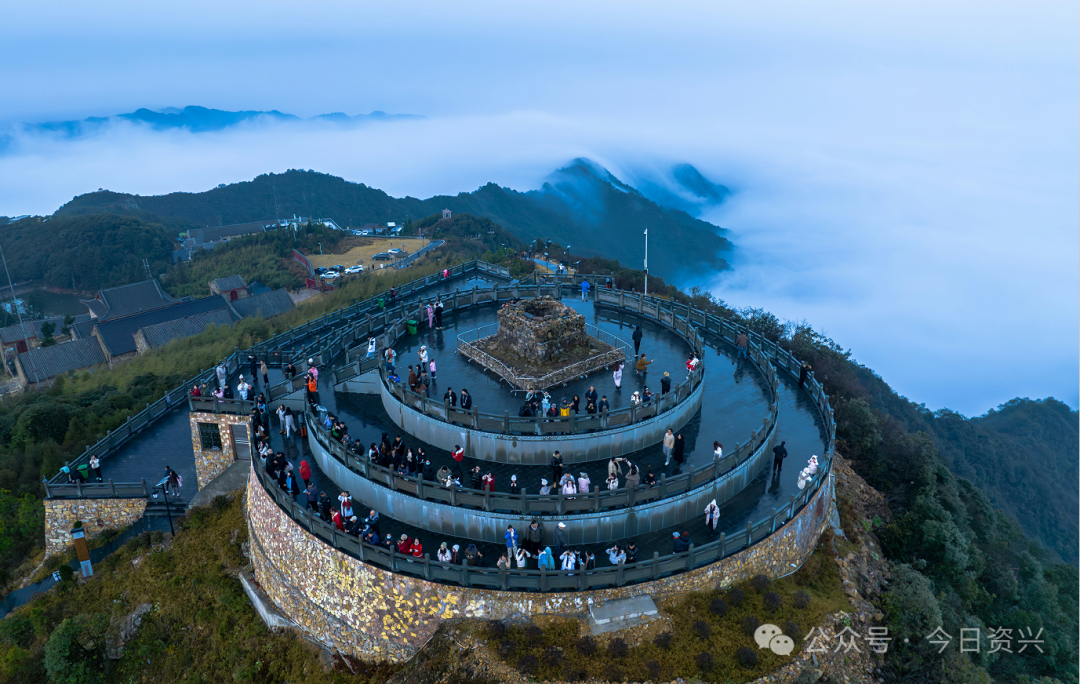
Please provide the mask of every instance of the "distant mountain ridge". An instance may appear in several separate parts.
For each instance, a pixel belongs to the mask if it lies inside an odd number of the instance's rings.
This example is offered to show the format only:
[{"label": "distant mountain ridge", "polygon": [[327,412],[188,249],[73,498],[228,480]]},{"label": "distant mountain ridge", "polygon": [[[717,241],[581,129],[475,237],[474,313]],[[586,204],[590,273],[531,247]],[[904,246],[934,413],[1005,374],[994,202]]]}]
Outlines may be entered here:
[{"label": "distant mountain ridge", "polygon": [[340,124],[359,124],[377,121],[406,120],[423,119],[423,116],[408,114],[389,114],[379,111],[351,116],[343,113],[323,114],[307,119],[275,110],[265,111],[228,111],[196,106],[189,106],[182,108],[167,108],[157,111],[141,108],[133,112],[104,117],[90,117],[79,120],[21,124],[25,131],[57,133],[71,137],[87,134],[114,121],[124,121],[145,124],[156,130],[183,129],[196,133],[200,133],[220,130],[247,122],[262,120],[284,122],[325,121]]},{"label": "distant mountain ridge", "polygon": [[[228,225],[294,215],[331,217],[344,226],[420,219],[446,208],[491,219],[524,240],[547,239],[570,245],[573,252],[584,256],[601,255],[638,267],[644,261],[644,228],[649,227],[650,270],[675,283],[689,283],[729,266],[723,255],[733,248],[720,227],[695,218],[682,209],[662,205],[589,160],[578,159],[552,174],[540,189],[521,192],[490,183],[472,192],[426,199],[392,197],[383,191],[326,174],[299,170],[259,176],[251,181],[232,184],[199,193],[176,193],[147,197],[104,191],[78,196],[57,210],[56,215],[111,213],[184,220],[200,226]],[[717,202],[727,196],[727,189],[711,183],[690,166],[673,168],[670,178],[659,179],[650,186],[650,193],[662,201],[669,197],[700,197],[702,192]],[[653,187],[665,187],[667,194],[652,191]],[[691,185],[681,185],[678,177],[687,178]]]}]

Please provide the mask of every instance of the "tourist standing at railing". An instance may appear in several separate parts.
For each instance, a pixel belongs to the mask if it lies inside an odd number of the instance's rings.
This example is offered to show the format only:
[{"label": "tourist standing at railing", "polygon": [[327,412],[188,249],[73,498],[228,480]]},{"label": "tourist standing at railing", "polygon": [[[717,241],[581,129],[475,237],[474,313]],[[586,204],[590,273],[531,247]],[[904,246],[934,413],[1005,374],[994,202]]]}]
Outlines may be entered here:
[{"label": "tourist standing at railing", "polygon": [[254,382],[257,375],[257,360],[254,354],[248,354],[249,368],[249,374],[251,378],[252,378]]},{"label": "tourist standing at railing", "polygon": [[296,376],[295,366],[290,362],[285,367],[283,371],[283,375],[286,380],[290,380]]},{"label": "tourist standing at railing", "polygon": [[317,378],[312,374],[308,372],[306,385],[307,387],[307,401],[313,406],[318,405]]},{"label": "tourist standing at railing", "polygon": [[691,544],[690,532],[684,530],[682,533],[673,533],[674,540],[673,543],[673,554],[678,554],[688,551]]},{"label": "tourist standing at railing", "polygon": [[581,412],[579,407],[580,403],[580,399],[578,395],[573,395],[573,397],[570,404],[570,408],[576,416]]},{"label": "tourist standing at railing", "polygon": [[562,476],[560,483],[560,489],[563,495],[569,496],[577,494],[577,486],[575,478],[571,474],[567,473]]},{"label": "tourist standing at railing", "polygon": [[714,441],[713,447],[714,453],[714,458],[719,459],[723,457],[723,451],[722,444],[718,441]]},{"label": "tourist standing at railing", "polygon": [[619,391],[621,388],[623,369],[623,363],[620,361],[615,364],[613,372],[613,379],[615,387]]},{"label": "tourist standing at railing", "polygon": [[468,566],[473,567],[479,566],[482,564],[483,554],[478,549],[475,544],[471,543],[466,547],[465,556],[465,561]]},{"label": "tourist standing at railing", "polygon": [[244,376],[240,374],[239,378],[239,382],[237,386],[237,391],[239,394],[241,399],[245,401],[248,399],[248,394],[251,387],[245,380]]},{"label": "tourist standing at railing", "polygon": [[690,356],[687,362],[687,368],[688,372],[687,379],[689,380],[698,369],[700,366],[700,360],[696,352]]},{"label": "tourist standing at railing", "polygon": [[488,472],[483,476],[482,481],[482,489],[485,491],[494,492],[494,478],[492,473]]},{"label": "tourist standing at railing", "polygon": [[626,560],[627,563],[634,563],[638,561],[639,549],[637,546],[635,541],[630,540],[625,548]]},{"label": "tourist standing at railing", "polygon": [[606,486],[609,492],[619,488],[619,481],[618,476],[610,473],[606,480]]},{"label": "tourist standing at railing", "polygon": [[512,525],[509,525],[504,535],[505,545],[506,545],[508,554],[513,555],[514,551],[519,545],[519,535]]},{"label": "tourist standing at railing", "polygon": [[615,566],[625,564],[626,560],[626,553],[616,544],[605,551],[609,557],[609,561]]},{"label": "tourist standing at railing", "polygon": [[590,384],[589,388],[584,395],[584,397],[587,403],[589,402],[596,403],[598,399],[598,395],[596,390],[594,386]]},{"label": "tourist standing at railing", "polygon": [[500,570],[510,570],[512,566],[507,554],[503,554],[497,562],[496,567]]},{"label": "tourist standing at railing", "polygon": [[412,539],[406,534],[401,534],[397,544],[397,552],[403,555],[409,555],[412,547]]},{"label": "tourist standing at railing", "polygon": [[539,494],[542,496],[546,496],[550,494],[552,489],[551,486],[546,478],[541,478],[540,483]]},{"label": "tourist standing at railing", "polygon": [[103,480],[102,474],[100,468],[100,461],[96,455],[91,455],[89,462],[89,468],[97,482],[102,482]]},{"label": "tourist standing at railing", "polygon": [[415,369],[413,365],[409,365],[408,370],[408,386],[411,391],[415,391],[417,380],[417,375]]},{"label": "tourist standing at railing", "polygon": [[452,407],[456,407],[457,403],[457,397],[452,387],[448,387],[443,397],[444,402],[448,403]]},{"label": "tourist standing at railing", "polygon": [[202,396],[201,388],[196,384],[193,388],[189,393],[192,398],[198,398]]},{"label": "tourist standing at railing", "polygon": [[437,557],[438,561],[445,563],[451,562],[452,554],[448,547],[446,542],[442,542],[439,549],[437,553]]},{"label": "tourist standing at railing", "polygon": [[660,382],[661,384],[661,396],[666,395],[670,391],[671,387],[671,380],[668,372],[665,372]]},{"label": "tourist standing at railing", "polygon": [[705,524],[709,531],[709,537],[710,539],[714,537],[716,533],[719,521],[720,511],[715,499],[713,499],[707,506],[705,510]]},{"label": "tourist standing at railing", "polygon": [[382,546],[392,555],[397,552],[397,545],[393,539],[391,534],[388,532],[382,542]]},{"label": "tourist standing at railing", "polygon": [[656,486],[657,482],[655,475],[652,470],[652,466],[648,466],[647,471],[644,482],[649,488]]},{"label": "tourist standing at railing", "polygon": [[300,476],[304,483],[306,488],[310,484],[312,475],[310,466],[306,460],[301,460],[299,472],[300,472]]},{"label": "tourist standing at railing", "polygon": [[602,412],[606,412],[610,410],[609,404],[606,395],[603,395],[601,398],[599,403],[597,407],[598,411]]},{"label": "tourist standing at railing", "polygon": [[522,542],[526,549],[534,556],[539,555],[541,545],[543,538],[543,525],[536,519],[532,519],[531,524],[524,530],[524,538]]},{"label": "tourist standing at railing", "polygon": [[630,397],[630,401],[631,407],[640,406],[642,402],[641,396],[638,391],[634,391]]},{"label": "tourist standing at railing", "polygon": [[577,563],[578,557],[577,553],[572,549],[568,549],[559,554],[561,561],[561,569],[564,571],[571,571],[575,569]]},{"label": "tourist standing at railing", "polygon": [[472,409],[472,398],[466,389],[461,390],[460,403],[461,409],[468,411]]},{"label": "tourist standing at railing", "polygon": [[515,549],[513,556],[518,569],[528,569],[528,560],[534,556],[531,553],[521,546],[520,546]]},{"label": "tourist standing at railing", "polygon": [[519,487],[516,474],[511,476],[510,481],[508,487],[508,493],[512,495],[517,495],[519,492]]},{"label": "tourist standing at railing", "polygon": [[420,475],[424,481],[435,481],[435,471],[429,459],[425,459],[421,468]]},{"label": "tourist standing at railing", "polygon": [[388,347],[384,355],[386,363],[389,369],[392,370],[395,365],[396,365],[397,353],[392,347]]},{"label": "tourist standing at railing", "polygon": [[587,280],[583,278],[581,285],[581,301],[587,301],[588,299],[589,291],[591,286]]},{"label": "tourist standing at railing", "polygon": [[579,493],[588,494],[591,488],[591,481],[587,473],[588,472],[581,471],[577,480],[577,488]]},{"label": "tourist standing at railing", "polygon": [[429,326],[429,330],[434,329],[435,326],[434,321],[434,307],[429,303],[426,307],[426,312],[428,320]]},{"label": "tourist standing at railing", "polygon": [[634,354],[636,358],[640,353],[640,347],[643,336],[641,325],[637,325],[632,335],[632,339],[634,343],[634,347],[635,351]]},{"label": "tourist standing at railing", "polygon": [[663,439],[663,451],[665,458],[665,467],[670,464],[672,450],[674,446],[675,438],[673,431],[669,428],[666,432]]},{"label": "tourist standing at railing", "polygon": [[800,367],[799,382],[799,388],[802,389],[806,381],[809,377],[810,373],[812,369],[808,362],[804,361]]},{"label": "tourist standing at railing", "polygon": [[331,500],[326,491],[321,491],[319,495],[319,516],[324,521],[329,521],[332,509],[331,504]]},{"label": "tourist standing at railing", "polygon": [[439,299],[436,303],[434,308],[434,312],[435,328],[441,330],[443,326],[442,325],[442,319],[444,308],[443,302]]},{"label": "tourist standing at railing", "polygon": [[374,357],[376,353],[377,349],[377,339],[373,336],[369,336],[367,350],[367,358],[370,359]]},{"label": "tourist standing at railing", "polygon": [[215,370],[215,373],[217,381],[217,385],[219,389],[223,387],[226,381],[227,373],[224,360],[218,364]]},{"label": "tourist standing at railing", "polygon": [[317,487],[314,483],[309,483],[305,491],[306,492],[307,506],[313,512],[317,513],[318,509],[318,497],[319,491]]},{"label": "tourist standing at railing", "polygon": [[280,404],[275,412],[278,418],[280,427],[279,434],[284,435],[285,433],[285,410],[286,408],[284,404]]},{"label": "tourist standing at railing", "polygon": [[786,446],[786,441],[782,441],[779,446],[774,447],[773,451],[774,455],[773,472],[773,476],[779,476],[781,472],[784,459],[787,457],[788,453]]},{"label": "tourist standing at railing", "polygon": [[483,480],[483,476],[482,471],[479,465],[476,465],[470,472],[470,476],[471,488],[478,490],[482,488]]},{"label": "tourist standing at railing", "polygon": [[641,478],[639,470],[636,465],[630,464],[629,471],[625,479],[625,486],[628,488],[632,488],[637,487],[640,483]]},{"label": "tourist standing at railing", "polygon": [[333,525],[340,531],[344,532],[344,522],[340,513],[337,509],[331,509],[331,520]]},{"label": "tourist standing at railing", "polygon": [[269,384],[269,380],[268,376],[269,370],[265,359],[260,362],[260,372],[262,376],[263,386],[268,388]]},{"label": "tourist standing at railing", "polygon": [[745,331],[740,333],[736,340],[738,351],[737,358],[747,358],[749,339],[747,334]]}]

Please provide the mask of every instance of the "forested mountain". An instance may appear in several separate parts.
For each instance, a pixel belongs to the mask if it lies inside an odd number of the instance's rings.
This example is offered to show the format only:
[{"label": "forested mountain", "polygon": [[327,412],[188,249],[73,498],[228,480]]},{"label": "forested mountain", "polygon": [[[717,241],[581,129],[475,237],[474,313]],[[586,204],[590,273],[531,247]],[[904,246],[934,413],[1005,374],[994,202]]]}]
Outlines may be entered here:
[{"label": "forested mountain", "polygon": [[[412,197],[394,198],[382,191],[325,174],[301,171],[262,175],[249,182],[238,183],[200,193],[177,193],[148,197],[101,191],[76,197],[57,211],[58,216],[103,213],[151,215],[188,221],[203,226],[226,225],[293,215],[330,217],[342,224],[357,225],[374,222],[418,220],[447,208],[493,220],[527,242],[541,238],[571,245],[575,254],[609,256],[627,263],[641,263],[644,256],[644,228],[650,227],[650,270],[675,282],[687,283],[697,276],[728,267],[722,255],[732,247],[716,226],[694,218],[682,210],[664,208],[586,160],[579,160],[556,172],[540,190],[519,192],[490,183],[473,192],[420,200]],[[677,177],[687,179],[685,195],[692,197],[702,193],[722,201],[724,188],[707,183],[700,175],[679,166]]]},{"label": "forested mountain", "polygon": [[147,279],[142,260],[147,259],[153,275],[163,273],[170,263],[177,233],[189,228],[191,224],[173,219],[152,219],[138,215],[92,214],[61,216],[45,219],[31,217],[0,227],[7,264],[14,283],[40,279],[47,285],[84,291],[125,284]]}]

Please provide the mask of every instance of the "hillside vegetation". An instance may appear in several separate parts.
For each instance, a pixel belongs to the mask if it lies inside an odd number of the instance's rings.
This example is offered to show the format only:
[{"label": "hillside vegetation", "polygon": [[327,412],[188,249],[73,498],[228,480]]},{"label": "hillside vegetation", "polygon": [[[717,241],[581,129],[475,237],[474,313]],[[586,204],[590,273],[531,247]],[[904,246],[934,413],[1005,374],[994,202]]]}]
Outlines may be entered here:
[{"label": "hillside vegetation", "polygon": [[[576,254],[609,256],[627,263],[641,263],[644,255],[644,228],[648,225],[652,239],[650,247],[657,265],[653,273],[678,282],[690,281],[690,277],[728,268],[722,254],[732,247],[719,228],[679,210],[664,208],[584,159],[556,172],[540,190],[519,192],[490,183],[473,192],[422,200],[410,197],[394,198],[380,190],[322,173],[298,170],[260,176],[251,181],[229,185],[200,193],[174,193],[149,198],[102,190],[77,197],[56,211],[58,216],[102,213],[152,215],[186,221],[201,226],[227,225],[296,214],[320,218],[330,217],[343,225],[414,221],[447,209],[491,219],[527,243],[541,237],[572,246]],[[719,193],[715,185],[709,192]]]}]

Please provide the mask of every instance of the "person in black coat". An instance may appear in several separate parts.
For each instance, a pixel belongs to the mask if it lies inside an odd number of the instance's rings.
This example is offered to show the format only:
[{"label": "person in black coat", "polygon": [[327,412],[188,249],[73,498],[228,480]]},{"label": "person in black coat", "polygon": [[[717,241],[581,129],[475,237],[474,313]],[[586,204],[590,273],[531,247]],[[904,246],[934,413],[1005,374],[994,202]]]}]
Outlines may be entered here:
[{"label": "person in black coat", "polygon": [[461,409],[466,410],[471,410],[472,406],[472,399],[467,390],[463,389],[461,392],[460,401],[460,405]]},{"label": "person in black coat", "polygon": [[635,348],[635,356],[639,356],[640,346],[643,335],[642,330],[639,324],[632,335],[633,340]]},{"label": "person in black coat", "polygon": [[800,368],[799,383],[799,388],[802,389],[812,369],[808,362],[804,362]]},{"label": "person in black coat", "polygon": [[555,451],[551,458],[550,464],[552,472],[553,482],[558,483],[562,477],[563,465],[563,459],[559,451]]},{"label": "person in black coat", "polygon": [[774,455],[773,475],[778,477],[781,471],[783,462],[788,454],[786,447],[786,441],[782,441],[781,444],[773,449]]},{"label": "person in black coat", "polygon": [[457,407],[457,397],[452,388],[448,387],[447,391],[445,392],[443,397],[444,401],[448,403],[452,407]]},{"label": "person in black coat", "polygon": [[666,395],[671,389],[671,380],[669,375],[666,371],[660,382],[661,386],[661,396]]},{"label": "person in black coat", "polygon": [[435,480],[435,471],[429,459],[425,459],[422,467],[420,473],[421,478],[425,481],[429,481],[430,482]]},{"label": "person in black coat", "polygon": [[594,386],[590,385],[589,390],[585,393],[584,397],[587,403],[592,402],[590,403],[596,404],[598,400],[598,395],[596,391]]},{"label": "person in black coat", "polygon": [[680,432],[676,437],[674,446],[672,450],[672,456],[676,463],[681,465],[684,461],[685,441]]}]

